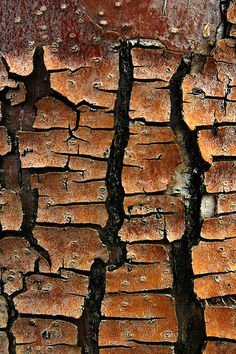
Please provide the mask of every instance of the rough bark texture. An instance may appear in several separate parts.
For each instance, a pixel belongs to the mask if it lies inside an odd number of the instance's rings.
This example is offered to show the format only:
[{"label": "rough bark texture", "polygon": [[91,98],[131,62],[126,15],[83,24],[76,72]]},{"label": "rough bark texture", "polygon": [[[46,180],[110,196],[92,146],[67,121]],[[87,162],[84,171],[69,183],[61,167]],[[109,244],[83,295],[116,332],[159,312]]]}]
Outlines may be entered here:
[{"label": "rough bark texture", "polygon": [[2,26],[0,41],[0,169],[0,353],[50,353],[127,354],[131,353],[190,354],[232,354],[236,352],[236,278],[235,274],[236,196],[236,54],[236,5],[235,1],[138,0],[106,1],[102,0],[26,1],[2,0],[0,7]]}]

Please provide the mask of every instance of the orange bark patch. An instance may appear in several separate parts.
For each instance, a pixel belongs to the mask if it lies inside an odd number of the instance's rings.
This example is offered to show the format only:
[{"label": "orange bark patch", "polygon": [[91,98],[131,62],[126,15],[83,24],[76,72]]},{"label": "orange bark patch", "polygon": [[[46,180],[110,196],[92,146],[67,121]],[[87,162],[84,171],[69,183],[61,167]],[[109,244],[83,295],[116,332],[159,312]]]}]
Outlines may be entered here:
[{"label": "orange bark patch", "polygon": [[222,296],[233,295],[235,294],[236,290],[236,273],[231,273],[233,274],[225,274],[209,275],[204,277],[198,278],[194,280],[194,290],[197,295],[200,299],[205,299]]},{"label": "orange bark patch", "polygon": [[41,129],[60,128],[69,128],[74,129],[76,125],[76,112],[71,109],[65,104],[59,100],[52,97],[44,97],[36,103],[37,113],[33,126],[33,128]]},{"label": "orange bark patch", "polygon": [[[236,101],[236,87],[230,87],[229,90],[229,94],[228,92],[227,99],[229,100]],[[230,102],[228,102],[225,104],[230,104]]]},{"label": "orange bark patch", "polygon": [[22,290],[22,274],[34,271],[35,265],[36,260],[41,260],[42,271],[49,271],[49,266],[44,258],[42,258],[35,250],[31,248],[30,244],[22,237],[6,237],[0,241],[0,251],[1,255],[0,262],[1,278],[3,282],[4,286],[4,291],[9,295],[13,293],[18,290]]},{"label": "orange bark patch", "polygon": [[[124,209],[126,214],[130,217],[129,220],[125,220],[123,225],[119,233],[122,239],[129,241],[129,242],[141,240],[153,240],[162,239],[164,235],[164,229],[169,241],[173,241],[181,238],[184,233],[185,228],[184,207],[182,200],[180,198],[169,196],[158,196],[154,195],[150,196],[138,195],[139,196],[126,197],[124,200]],[[140,215],[141,219],[131,217]]]},{"label": "orange bark patch", "polygon": [[90,127],[94,129],[101,128],[112,129],[114,126],[114,116],[112,113],[108,113],[102,110],[98,110],[92,109],[86,106],[82,106],[78,109],[80,113],[79,124],[81,126],[85,126]]},{"label": "orange bark patch", "polygon": [[18,192],[11,190],[1,189],[0,192],[0,223],[3,231],[4,230],[10,230],[19,231],[21,227],[23,220],[23,214],[21,201]]},{"label": "orange bark patch", "polygon": [[6,60],[7,64],[9,67],[10,73],[13,73],[22,76],[27,76],[31,74],[33,70],[33,58],[35,51],[34,47],[33,50],[25,50],[18,52],[13,53],[12,51],[4,51],[4,59]]},{"label": "orange bark patch", "polygon": [[99,239],[99,235],[96,230],[85,228],[69,228],[35,227],[33,233],[38,242],[44,249],[48,251],[52,264],[51,269],[51,273],[57,273],[60,267],[71,268],[89,271],[95,258],[99,258],[106,262],[109,257],[108,252],[106,248]]},{"label": "orange bark patch", "polygon": [[207,342],[206,346],[203,352],[203,354],[235,354],[236,350],[236,344],[231,342],[217,341],[210,341],[212,342]]},{"label": "orange bark patch", "polygon": [[[88,68],[82,68],[75,72],[64,71],[66,72],[51,73],[50,77],[51,87],[76,105],[83,101],[89,102],[91,104],[112,109],[113,108],[116,96],[114,93],[103,90],[113,90],[117,88],[117,81],[111,80],[100,72],[100,70],[96,71],[92,68],[86,67]],[[114,74],[108,72],[107,76],[111,75],[113,78]],[[80,84],[83,82],[83,85]]]},{"label": "orange bark patch", "polygon": [[235,308],[225,307],[220,307],[206,306],[205,309],[204,313],[206,325],[206,335],[210,337],[214,337],[232,339],[236,340],[236,329],[235,324],[236,316],[236,312]]},{"label": "orange bark patch", "polygon": [[134,79],[155,79],[162,80],[168,82],[176,71],[181,61],[182,57],[181,53],[177,53],[159,49],[132,48],[132,59],[134,67]]},{"label": "orange bark patch", "polygon": [[235,269],[235,257],[236,239],[227,240],[222,242],[200,242],[198,246],[193,247],[192,252],[192,261],[193,271],[195,275],[201,274],[214,273],[234,271]]},{"label": "orange bark patch", "polygon": [[72,272],[66,272],[64,278],[56,278],[48,276],[38,275],[32,275],[26,278],[26,291],[23,293],[18,295],[13,299],[18,312],[24,314],[32,314],[49,315],[53,316],[60,315],[70,317],[79,318],[82,314],[84,303],[88,290],[88,282],[89,280],[87,276],[79,275]]},{"label": "orange bark patch", "polygon": [[107,192],[105,182],[101,181],[85,182],[83,180],[83,173],[77,172],[52,172],[47,174],[37,175],[32,175],[31,182],[32,188],[37,188],[39,193],[39,197],[43,196],[44,200],[48,199],[48,204],[51,205],[66,204],[70,203],[97,202],[105,201],[107,196]]},{"label": "orange bark patch", "polygon": [[231,161],[223,161],[219,162],[214,162],[209,170],[205,174],[205,180],[206,190],[208,193],[212,193],[227,192],[236,191],[236,163]]},{"label": "orange bark patch", "polygon": [[196,72],[186,75],[183,81],[183,90],[184,100],[190,98],[190,95],[195,95],[204,94],[204,96],[213,96],[222,98],[226,95],[227,91],[227,81],[226,76],[223,82],[219,80],[218,76],[217,63],[212,57],[208,57],[205,62],[203,70],[199,73],[200,72]]},{"label": "orange bark patch", "polygon": [[105,226],[108,216],[105,204],[95,204],[73,205],[69,205],[55,206],[48,204],[48,198],[41,197],[39,200],[38,210],[37,217],[37,222],[45,223],[72,224],[97,224],[103,227]]},{"label": "orange bark patch", "polygon": [[178,329],[176,317],[173,313],[170,318],[165,316],[164,318],[148,320],[102,320],[100,325],[99,334],[99,346],[113,346],[120,345],[124,346],[129,347],[132,341],[141,341],[157,343],[160,342],[175,342],[177,339],[177,333]]},{"label": "orange bark patch", "polygon": [[24,350],[29,347],[35,351],[40,348],[45,351],[49,345],[50,346],[56,347],[61,344],[76,345],[77,343],[77,327],[73,324],[65,321],[48,319],[36,318],[30,317],[32,318],[19,318],[14,322],[12,330],[14,336],[16,340],[17,349],[21,351],[20,347],[23,345]]},{"label": "orange bark patch", "polygon": [[169,257],[169,251],[170,251],[168,247],[160,244],[143,243],[141,244],[128,244],[127,247],[127,257],[130,261],[134,262],[155,263],[155,262],[160,263],[165,262],[169,263],[170,258]]},{"label": "orange bark patch", "polygon": [[236,25],[232,25],[230,29],[230,34],[229,32],[230,37],[232,37],[236,38]]},{"label": "orange bark patch", "polygon": [[236,156],[236,143],[235,139],[236,133],[236,127],[219,127],[215,133],[211,130],[202,130],[198,132],[198,143],[203,159],[208,162],[212,164],[212,156]]},{"label": "orange bark patch", "polygon": [[23,168],[29,168],[52,167],[64,167],[68,160],[68,156],[62,154],[78,154],[78,142],[74,139],[69,137],[69,131],[65,130],[61,131],[55,130],[45,132],[29,132],[31,131],[18,132],[20,157]]},{"label": "orange bark patch", "polygon": [[169,182],[178,165],[180,165],[182,161],[180,155],[180,151],[178,145],[174,144],[138,145],[130,146],[129,143],[125,152],[123,172],[122,173],[122,183],[126,194],[161,191],[166,190]]},{"label": "orange bark patch", "polygon": [[141,219],[137,218],[128,220],[125,219],[123,225],[119,231],[119,235],[123,241],[132,242],[146,240],[144,241],[152,240],[154,241],[164,239],[164,231],[165,227],[164,222],[164,218],[158,220],[154,214],[153,216],[149,216]]},{"label": "orange bark patch", "polygon": [[217,99],[205,98],[201,95],[192,95],[185,98],[183,105],[183,112],[184,120],[190,129],[193,130],[198,126],[211,125],[216,121],[221,122],[230,122],[233,120],[227,115],[225,115],[224,101],[221,99]]},{"label": "orange bark patch", "polygon": [[129,346],[133,346],[128,348],[120,347],[122,348],[117,347],[111,348],[101,348],[99,349],[99,353],[104,354],[131,354],[135,353],[142,354],[147,354],[151,353],[160,354],[174,354],[174,347],[168,346],[154,345],[134,344],[130,343]]},{"label": "orange bark patch", "polygon": [[0,91],[1,91],[6,87],[12,88],[16,88],[17,87],[17,83],[13,80],[8,78],[8,73],[4,64],[2,60],[0,58]]},{"label": "orange bark patch", "polygon": [[218,214],[223,213],[231,213],[236,211],[236,193],[232,193],[234,194],[221,194],[217,196],[217,212]]},{"label": "orange bark patch", "polygon": [[[229,85],[231,86],[235,86],[236,84],[236,65],[228,62],[229,61],[224,62],[220,62],[222,61],[216,63],[217,68],[218,72],[218,77],[220,81],[228,81]],[[235,120],[235,115],[234,117],[234,122]]]},{"label": "orange bark patch", "polygon": [[124,210],[126,215],[133,216],[137,215],[144,216],[153,213],[161,214],[164,213],[178,213],[180,214],[184,212],[184,206],[182,201],[180,198],[168,195],[147,195],[141,194],[124,198]]},{"label": "orange bark patch", "polygon": [[61,344],[53,346],[49,345],[41,346],[36,346],[29,344],[31,345],[16,345],[16,354],[24,354],[28,351],[31,350],[35,350],[39,351],[40,349],[43,354],[45,352],[42,350],[46,350],[46,352],[49,352],[55,354],[80,354],[82,353],[81,348],[77,346],[65,345]]},{"label": "orange bark patch", "polygon": [[[171,288],[173,282],[170,264],[166,262],[160,262],[160,263],[137,265],[124,264],[122,267],[113,271],[108,271],[106,278],[106,293],[125,292],[134,292],[150,290],[164,289]],[[126,311],[126,308],[123,309]]]},{"label": "orange bark patch", "polygon": [[132,90],[130,105],[130,112],[129,114],[131,119],[140,118],[144,118],[148,122],[166,122],[170,121],[170,94],[169,90],[160,89],[160,84],[155,82],[154,83],[148,82],[149,83],[139,82],[134,82]]},{"label": "orange bark patch", "polygon": [[173,131],[170,127],[165,127],[149,126],[145,125],[145,123],[138,121],[131,121],[129,125],[129,134],[130,132],[129,140],[128,142],[129,146],[140,145],[144,145],[156,143],[166,143],[173,142],[175,139],[175,135]]},{"label": "orange bark patch", "polygon": [[92,129],[88,127],[79,127],[78,130],[74,131],[73,134],[78,140],[79,142],[79,153],[82,155],[86,155],[103,158],[107,158],[109,155],[109,150],[114,136],[114,132],[113,131],[105,130],[98,130]]},{"label": "orange bark patch", "polygon": [[236,4],[232,2],[233,3],[230,3],[228,8],[227,11],[227,20],[231,23],[236,24]]},{"label": "orange bark patch", "polygon": [[205,219],[201,230],[201,236],[206,239],[223,239],[232,237],[236,236],[236,214],[233,215],[225,216],[214,218]]},{"label": "orange bark patch", "polygon": [[74,171],[80,171],[83,180],[96,179],[105,179],[107,170],[107,163],[104,161],[99,161],[88,158],[74,156],[70,156],[69,161],[69,168]]},{"label": "orange bark patch", "polygon": [[173,316],[175,317],[175,312],[174,301],[172,297],[168,295],[157,294],[149,293],[144,293],[140,294],[111,294],[105,295],[102,303],[101,312],[102,315],[107,317],[130,318],[137,318],[142,319],[149,318],[169,318]]},{"label": "orange bark patch", "polygon": [[220,39],[217,41],[216,48],[215,46],[213,57],[214,57],[216,61],[229,63],[234,64],[236,64],[235,51],[235,43],[234,39]]}]

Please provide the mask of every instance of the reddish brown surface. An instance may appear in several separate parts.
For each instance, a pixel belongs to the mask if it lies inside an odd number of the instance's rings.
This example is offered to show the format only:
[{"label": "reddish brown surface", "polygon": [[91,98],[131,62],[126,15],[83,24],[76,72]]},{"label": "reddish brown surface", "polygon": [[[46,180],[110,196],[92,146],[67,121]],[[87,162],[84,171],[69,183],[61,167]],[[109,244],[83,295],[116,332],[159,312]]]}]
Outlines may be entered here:
[{"label": "reddish brown surface", "polygon": [[13,299],[18,312],[23,314],[42,315],[49,315],[53,316],[58,315],[69,317],[79,318],[82,314],[86,294],[87,296],[88,286],[88,282],[89,280],[87,276],[79,275],[72,272],[66,272],[64,277],[58,278],[40,275],[32,275],[26,278],[26,291],[23,293],[18,295]]},{"label": "reddish brown surface", "polygon": [[217,162],[213,163],[210,169],[205,174],[205,179],[206,189],[208,193],[227,192],[235,191],[236,189],[236,181],[235,177],[236,171],[236,165],[234,161],[224,161],[220,162]]},{"label": "reddish brown surface", "polygon": [[211,353],[218,354],[234,354],[236,351],[236,344],[231,342],[221,341],[213,341],[211,342],[207,342],[206,346],[203,352],[205,354],[213,354]]},{"label": "reddish brown surface", "polygon": [[41,247],[48,251],[52,263],[51,268],[51,273],[57,273],[61,267],[85,270],[89,271],[95,258],[99,257],[106,262],[109,257],[107,249],[100,240],[98,232],[92,229],[84,228],[79,229],[75,228],[43,227],[34,227],[33,234]]},{"label": "reddish brown surface", "polygon": [[18,290],[21,290],[23,286],[23,282],[22,275],[28,272],[33,272],[35,268],[35,264],[36,260],[40,260],[41,271],[45,272],[49,271],[49,266],[46,260],[41,257],[30,245],[23,237],[7,237],[0,240],[0,251],[1,255],[0,262],[1,279],[2,279],[4,286],[4,290],[7,294],[11,294]]},{"label": "reddish brown surface", "polygon": [[23,348],[26,350],[26,347],[30,346],[32,350],[36,350],[39,345],[44,351],[49,346],[56,346],[64,344],[76,346],[77,342],[77,328],[75,325],[65,321],[48,319],[26,318],[20,318],[15,321],[13,328],[13,333],[16,339],[16,343],[18,346],[18,350],[20,350],[19,344],[20,345],[24,344]]},{"label": "reddish brown surface", "polygon": [[235,271],[235,262],[234,258],[236,242],[235,238],[229,240],[218,242],[205,242],[201,241],[198,246],[193,247],[192,252],[192,263],[194,274],[220,273],[230,271]]},{"label": "reddish brown surface", "polygon": [[125,264],[120,268],[111,272],[107,272],[106,281],[106,293],[128,292],[132,293],[133,292],[149,290],[163,289],[172,288],[173,282],[171,271],[170,264],[162,262],[161,263],[133,265]]},{"label": "reddish brown surface", "polygon": [[210,275],[195,279],[194,282],[194,290],[198,297],[202,299],[208,299],[220,296],[234,295],[236,290],[236,275],[235,273],[231,273],[227,274],[220,274]]},{"label": "reddish brown surface", "polygon": [[[161,240],[164,236],[164,229],[168,240],[169,241],[173,241],[181,238],[184,232],[185,225],[183,204],[182,199],[166,195],[159,196],[154,195],[146,196],[141,194],[133,197],[126,197],[124,200],[124,207],[126,215],[129,216],[129,220],[125,220],[123,225],[119,233],[122,239],[130,242],[142,240]],[[139,218],[132,218],[132,216],[139,216]],[[153,213],[155,215],[148,216]]]},{"label": "reddish brown surface", "polygon": [[[126,36],[130,38],[146,38],[162,40],[168,47],[177,48],[181,50],[192,49],[206,52],[215,35],[220,19],[220,14],[218,2],[206,2],[198,1],[187,7],[185,1],[176,2],[170,1],[166,3],[162,1],[153,2],[149,1],[143,3],[134,1],[130,2],[124,0],[117,5],[112,2],[105,3],[101,0],[94,4],[93,0],[87,1],[82,0],[76,5],[71,1],[67,1],[64,6],[51,0],[41,1],[31,3],[21,0],[16,8],[14,1],[1,1],[0,13],[2,20],[2,26],[9,31],[2,31],[1,44],[2,50],[9,62],[14,61],[16,55],[21,53],[22,62],[28,67],[35,45],[50,43],[60,44],[52,46],[54,57],[54,61],[59,60],[63,67],[67,57],[73,68],[76,61],[78,67],[93,57],[106,56],[108,52],[106,39],[116,38],[120,36]],[[14,71],[22,72],[22,64],[18,61]],[[45,5],[45,11],[41,10],[41,5]],[[101,10],[105,15],[98,16]],[[206,30],[207,25],[209,29],[209,35]],[[129,16],[132,7],[132,17]],[[94,46],[91,51],[91,43]],[[61,40],[56,41],[57,37]]]},{"label": "reddish brown surface", "polygon": [[144,337],[147,343],[148,342],[156,343],[161,342],[175,342],[177,338],[177,326],[176,319],[172,314],[171,318],[167,318],[144,320],[103,320],[101,323],[99,333],[99,346],[124,346],[129,347],[132,340],[135,341],[142,341]]},{"label": "reddish brown surface", "polygon": [[217,212],[218,214],[223,213],[228,213],[235,212],[236,210],[236,193],[232,193],[234,194],[219,194],[217,200]]},{"label": "reddish brown surface", "polygon": [[114,115],[111,113],[101,110],[92,109],[86,106],[80,106],[78,110],[80,112],[79,123],[80,127],[85,126],[89,127],[93,129],[102,128],[112,129],[114,125]]},{"label": "reddish brown surface", "polygon": [[132,57],[134,68],[134,78],[139,80],[146,79],[156,79],[168,82],[176,71],[181,61],[182,57],[181,53],[176,53],[164,50],[137,48],[132,48]]},{"label": "reddish brown surface", "polygon": [[69,128],[74,129],[76,125],[76,112],[71,109],[66,105],[62,102],[52,97],[45,97],[36,103],[37,113],[34,123],[33,128],[41,129],[60,128]]},{"label": "reddish brown surface", "polygon": [[234,156],[236,149],[235,137],[236,133],[236,127],[219,127],[215,133],[211,130],[201,130],[198,134],[198,142],[201,153],[204,160],[212,164],[212,158],[216,156]]},{"label": "reddish brown surface", "polygon": [[102,303],[101,312],[103,316],[115,318],[115,317],[122,318],[137,318],[141,319],[146,318],[167,318],[175,316],[175,310],[173,298],[169,296],[149,293],[143,293],[141,294],[111,294],[105,295],[104,299]]},{"label": "reddish brown surface", "polygon": [[[152,83],[135,82],[133,87],[130,105],[131,113],[130,111],[130,116],[132,119],[137,118],[144,118],[148,122],[166,122],[170,121],[170,95],[169,90],[159,88],[166,85],[162,83],[156,82]],[[161,96],[161,100],[157,99]]]},{"label": "reddish brown surface", "polygon": [[205,311],[206,332],[207,336],[212,337],[224,338],[229,339],[234,339],[235,341],[236,336],[235,319],[236,314],[235,312],[235,308],[231,308],[226,306],[225,307],[219,306],[221,307],[206,306]]},{"label": "reddish brown surface", "polygon": [[169,346],[153,345],[145,345],[133,344],[133,345],[131,343],[128,345],[133,347],[126,348],[122,347],[121,348],[117,347],[113,348],[106,349],[108,348],[100,349],[100,353],[103,354],[124,354],[136,353],[143,354],[151,353],[168,354],[173,354],[174,352],[174,348]]},{"label": "reddish brown surface", "polygon": [[161,191],[166,190],[171,178],[177,167],[182,162],[178,145],[174,144],[164,145],[166,144],[154,144],[140,145],[136,144],[134,145],[128,144],[124,160],[124,166],[122,174],[122,180],[125,192],[125,193],[130,194],[147,192]]},{"label": "reddish brown surface", "polygon": [[48,198],[43,198],[43,197],[39,199],[37,222],[42,223],[70,224],[97,224],[103,226],[105,226],[107,219],[107,212],[106,208],[104,204],[87,204],[54,206],[48,203]]},{"label": "reddish brown surface", "polygon": [[222,239],[234,237],[236,233],[236,216],[235,214],[227,216],[223,216],[215,218],[205,219],[201,230],[201,234],[202,238],[207,239]]},{"label": "reddish brown surface", "polygon": [[127,245],[127,257],[131,262],[150,263],[160,263],[164,262],[169,263],[170,259],[170,248],[163,245],[150,243],[143,243],[141,244],[131,244]]},{"label": "reddish brown surface", "polygon": [[[81,69],[73,73],[69,72],[65,72],[53,73],[50,76],[51,87],[58,92],[67,98],[76,105],[84,101],[85,101],[96,106],[100,106],[112,109],[114,105],[115,99],[115,94],[110,92],[104,91],[102,90],[113,90],[117,88],[117,84],[114,84],[111,80],[111,84],[110,82],[109,76],[113,76],[112,69],[107,70],[107,73],[102,72],[102,77],[99,69],[98,73],[90,68]],[[108,79],[103,83],[102,79],[103,75],[108,76]],[[81,86],[81,82],[86,82],[86,86]],[[117,65],[114,67],[117,68]]]}]

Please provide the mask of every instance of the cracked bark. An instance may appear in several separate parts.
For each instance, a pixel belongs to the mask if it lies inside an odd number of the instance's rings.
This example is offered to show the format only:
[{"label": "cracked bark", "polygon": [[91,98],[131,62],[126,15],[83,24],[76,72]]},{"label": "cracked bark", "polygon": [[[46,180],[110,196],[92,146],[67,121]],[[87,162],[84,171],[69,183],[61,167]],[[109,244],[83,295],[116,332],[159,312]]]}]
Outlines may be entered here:
[{"label": "cracked bark", "polygon": [[191,250],[192,246],[198,244],[200,237],[201,222],[200,209],[203,188],[202,184],[203,176],[207,164],[202,161],[197,142],[196,132],[191,132],[183,120],[182,112],[183,108],[182,104],[183,100],[182,93],[182,83],[184,78],[190,71],[192,58],[183,58],[182,62],[177,71],[172,78],[170,83],[171,97],[171,121],[179,143],[183,150],[186,160],[187,168],[187,172],[190,176],[189,191],[189,196],[185,204],[186,229],[183,238],[172,245],[172,251],[174,271],[174,279],[176,298],[176,307],[179,324],[179,332],[178,341],[176,345],[176,353],[198,353],[202,352],[203,344],[205,337],[205,331],[203,311],[202,305],[197,298],[193,288],[193,274],[191,262]]},{"label": "cracked bark", "polygon": [[106,225],[103,231],[104,235],[103,237],[105,244],[107,244],[110,251],[110,264],[114,266],[119,266],[124,262],[125,256],[125,245],[119,239],[118,232],[123,223],[124,219],[123,201],[124,199],[124,191],[121,180],[121,176],[125,149],[127,145],[129,137],[129,108],[132,86],[133,71],[131,53],[131,46],[125,39],[121,43],[119,61],[119,69],[120,75],[118,91],[114,109],[115,127],[114,138],[110,150],[110,155],[108,161],[108,167],[106,179],[106,183],[108,192],[108,196],[106,201],[106,205],[109,217]]},{"label": "cracked bark", "polygon": [[[214,352],[220,345],[233,351],[236,337],[231,320],[234,315],[234,269],[230,259],[235,247],[233,236],[235,189],[233,180],[235,155],[230,136],[235,124],[233,116],[234,106],[234,60],[232,47],[235,36],[234,9],[229,12],[230,1],[221,1],[216,7],[214,1],[207,4],[204,12],[201,1],[191,5],[191,13],[202,11],[197,28],[183,34],[179,29],[185,27],[185,20],[194,21],[190,12],[184,21],[178,6],[183,7],[184,1],[176,6],[176,25],[168,24],[167,29],[157,28],[157,39],[146,40],[141,38],[152,38],[157,17],[163,25],[175,4],[171,1],[157,2],[147,18],[144,9],[137,3],[133,10],[140,23],[131,23],[124,4],[116,1],[114,10],[107,4],[98,4],[103,8],[96,16],[91,2],[81,2],[81,9],[74,9],[75,3],[62,4],[58,9],[51,10],[61,18],[55,24],[58,39],[43,24],[40,36],[46,31],[50,45],[42,46],[42,39],[36,38],[29,46],[25,61],[17,67],[17,61],[9,55],[14,38],[3,46],[3,61],[9,77],[1,76],[9,84],[0,93],[3,110],[2,122],[11,138],[12,150],[3,157],[1,164],[1,187],[16,199],[15,190],[19,190],[24,215],[21,229],[1,230],[3,254],[6,250],[5,241],[9,241],[9,258],[18,259],[13,248],[31,249],[33,262],[27,269],[18,269],[22,283],[11,283],[4,273],[12,264],[2,268],[1,292],[8,305],[8,325],[0,331],[9,335],[9,353],[15,353],[20,346],[26,351],[27,340],[19,341],[19,327],[28,324],[22,320],[38,322],[35,331],[47,320],[47,327],[56,320],[76,326],[70,328],[71,338],[65,338],[65,347],[59,348],[61,342],[47,346],[46,342],[54,332],[45,327],[37,339],[44,350],[59,350],[96,354],[146,352],[206,354]],[[37,104],[48,95],[76,115],[61,121],[52,109],[48,115]],[[26,86],[26,100],[15,106],[8,101],[16,91],[12,79]],[[67,30],[74,21],[74,12],[84,32],[80,45],[75,44],[77,34]],[[191,115],[185,106],[189,103],[199,105],[203,118],[184,119],[182,112]],[[119,83],[117,88],[115,83],[116,69],[108,67],[116,64],[117,37],[122,38],[119,47]],[[57,313],[45,302],[42,310],[38,305],[37,296],[45,297],[45,291],[56,308]],[[216,261],[216,270],[207,262],[197,263],[204,250]],[[46,161],[37,162],[36,146],[45,148]],[[218,80],[207,81],[214,70],[206,64],[209,59],[214,61]],[[227,313],[229,318],[226,336],[219,319]],[[13,24],[21,30],[22,19],[13,11]],[[58,303],[68,300],[69,295],[73,297],[73,304],[60,308]],[[185,205],[185,227],[181,219],[181,197]],[[101,117],[86,120],[86,115],[97,110]],[[48,12],[46,5],[38,9],[36,18]],[[189,79],[183,90],[189,99],[184,101],[182,91],[184,79]],[[214,253],[224,251],[225,257],[218,261]],[[182,187],[174,180],[181,176],[186,179]],[[36,304],[27,310],[28,303],[34,295]],[[114,130],[107,116],[114,113]],[[91,242],[86,249],[82,231]],[[69,36],[68,49],[64,42],[64,31]],[[210,208],[202,216],[203,202]],[[222,178],[225,183],[221,187],[214,180]],[[171,104],[170,121],[168,115],[169,92]],[[83,75],[85,67],[90,74],[85,80]],[[217,320],[218,332],[210,323]],[[26,146],[31,137],[35,147]],[[34,128],[36,109],[39,114],[37,123]],[[62,32],[59,25],[68,21]],[[217,29],[220,41],[214,42]],[[102,18],[110,12],[109,22]],[[84,299],[84,303],[74,302],[77,298]],[[119,18],[114,11],[124,11]],[[34,175],[34,189],[29,186]],[[59,252],[55,258],[54,243]],[[191,46],[192,53],[183,54]],[[90,75],[96,76],[96,83],[91,80]],[[85,260],[78,262],[82,252]],[[178,68],[177,62],[182,55],[182,61]],[[115,96],[114,112],[111,105]],[[209,147],[203,147],[208,138]],[[54,286],[60,294],[51,291]],[[222,20],[219,27],[220,9]],[[178,150],[183,160],[181,165]],[[175,321],[175,310],[179,325]],[[171,63],[170,56],[176,59]]]}]

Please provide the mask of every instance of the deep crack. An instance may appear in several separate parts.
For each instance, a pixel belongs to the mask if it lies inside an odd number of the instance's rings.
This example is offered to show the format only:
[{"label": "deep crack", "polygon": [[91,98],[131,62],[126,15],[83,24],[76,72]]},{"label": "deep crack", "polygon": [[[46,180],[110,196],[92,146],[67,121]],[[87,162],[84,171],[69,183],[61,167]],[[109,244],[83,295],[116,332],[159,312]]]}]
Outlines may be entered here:
[{"label": "deep crack", "polygon": [[176,308],[179,325],[178,341],[176,345],[176,354],[197,354],[201,353],[205,337],[205,329],[203,309],[194,292],[193,285],[193,277],[191,253],[191,248],[199,242],[201,226],[200,208],[203,190],[203,172],[206,170],[207,164],[203,162],[197,142],[197,133],[190,130],[183,120],[182,113],[183,105],[182,90],[181,86],[184,78],[190,71],[191,65],[191,58],[184,58],[177,71],[173,76],[170,82],[171,102],[171,122],[179,144],[185,156],[188,172],[190,176],[188,200],[185,200],[185,213],[186,227],[185,232],[181,240],[177,241],[172,244],[172,253],[174,272],[174,286],[176,302]]},{"label": "deep crack", "polygon": [[130,102],[133,78],[133,69],[131,53],[131,46],[129,42],[124,39],[121,43],[119,59],[119,67],[120,75],[118,91],[114,109],[115,129],[114,137],[110,149],[110,155],[108,161],[108,168],[106,178],[106,183],[108,194],[106,205],[108,213],[108,220],[106,225],[103,230],[103,242],[107,245],[110,252],[110,264],[118,266],[124,262],[125,256],[125,244],[119,240],[118,232],[122,225],[124,220],[124,211],[123,207],[124,191],[122,184],[121,179],[125,149],[128,143],[129,135],[129,106]]}]

